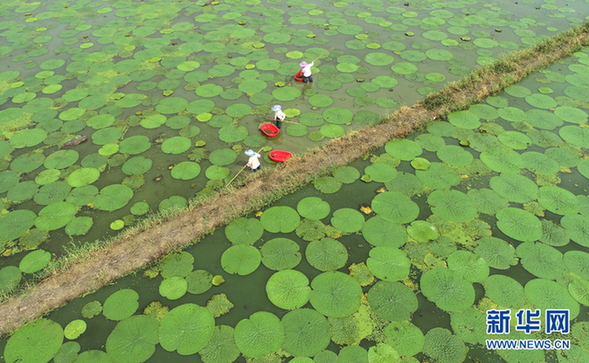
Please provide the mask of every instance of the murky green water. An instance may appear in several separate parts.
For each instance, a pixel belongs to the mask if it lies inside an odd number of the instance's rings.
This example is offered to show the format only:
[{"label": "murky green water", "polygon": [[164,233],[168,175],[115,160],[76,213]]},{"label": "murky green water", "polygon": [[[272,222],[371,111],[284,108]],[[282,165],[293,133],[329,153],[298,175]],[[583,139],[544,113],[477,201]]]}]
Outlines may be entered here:
[{"label": "murky green water", "polygon": [[[228,181],[246,162],[241,150],[265,146],[297,153],[320,144],[318,134],[330,139],[336,132],[357,128],[403,103],[410,104],[495,56],[525,46],[582,21],[584,3],[533,2],[509,3],[446,2],[389,3],[373,2],[313,4],[293,1],[285,3],[222,4],[204,8],[196,4],[70,3],[32,4],[6,3],[2,35],[10,44],[1,46],[3,72],[18,69],[19,75],[0,77],[4,100],[1,109],[2,173],[18,173],[18,182],[33,181],[45,168],[41,166],[24,173],[13,160],[32,151],[49,157],[70,134],[87,135],[91,140],[73,148],[80,155],[73,165],[60,170],[61,183],[91,155],[96,155],[103,146],[91,136],[102,129],[85,125],[95,114],[112,114],[121,136],[107,143],[117,145],[134,135],[146,135],[153,144],[139,155],[116,153],[91,166],[100,170],[100,178],[93,183],[99,190],[124,181],[124,161],[139,156],[152,160],[152,166],[142,174],[145,182],[125,205],[107,214],[81,205],[74,216],[92,216],[94,224],[86,235],[69,237],[61,227],[49,233],[49,238],[38,247],[59,257],[65,244],[96,240],[117,232],[104,232],[112,222],[129,215],[131,206],[144,200],[154,212],[163,200],[174,196],[189,199],[211,182],[204,171],[214,165],[202,154],[199,175],[183,182],[172,177],[170,167],[195,158],[193,146],[178,154],[162,153],[162,141],[181,135],[193,143],[204,139],[207,152],[238,146],[235,162],[217,165],[229,169]],[[575,125],[569,112],[556,117],[556,108],[587,109],[586,53],[582,53],[529,78],[510,90],[487,102],[497,111],[472,111],[484,126],[472,127],[470,117],[456,117],[451,128],[437,124],[409,138],[419,144],[420,154],[407,158],[390,151],[391,158],[357,161],[351,165],[362,174],[389,181],[365,183],[359,180],[337,187],[339,180],[326,179],[282,199],[277,205],[294,208],[305,197],[320,197],[329,204],[331,212],[321,221],[328,226],[335,211],[371,203],[379,188],[409,194],[420,209],[416,220],[425,220],[433,214],[427,201],[433,189],[449,189],[466,193],[473,189],[487,188],[495,173],[477,158],[494,146],[516,147],[517,151],[547,153],[561,168],[550,175],[536,175],[529,166],[521,166],[521,173],[541,186],[557,185],[578,197],[578,212],[585,219],[587,211],[587,179],[576,170],[587,157],[587,149],[543,133]],[[64,327],[73,319],[83,319],[81,312],[86,302],[101,301],[124,287],[138,291],[140,313],[151,301],[160,301],[170,309],[190,302],[204,306],[214,294],[225,293],[234,306],[228,314],[217,317],[214,324],[233,326],[256,311],[268,311],[282,318],[287,312],[271,304],[264,286],[274,272],[262,265],[246,277],[227,274],[221,265],[221,255],[232,245],[220,229],[187,251],[194,257],[194,268],[225,276],[226,283],[199,295],[187,294],[173,302],[159,295],[160,277],[128,276],[95,293],[73,301],[48,317]],[[446,182],[462,175],[461,179],[444,187],[424,185],[420,179],[399,183],[416,172],[409,162],[417,155],[434,163],[448,160],[436,152],[443,145],[458,145],[461,140],[469,140],[474,161],[464,166],[450,166],[442,171]],[[430,222],[459,249],[474,251],[478,241],[491,234],[517,247],[522,241],[497,228],[495,215],[479,213],[477,227],[464,233],[463,225],[429,218]],[[413,263],[406,284],[419,283],[421,272],[445,264],[453,248],[418,242],[411,236],[403,249]],[[79,117],[85,124],[68,121],[67,109],[80,106],[76,101],[64,102],[64,92],[75,88],[88,89],[88,97],[119,93],[139,93],[147,97],[134,106],[111,99],[98,108],[83,109]],[[410,320],[425,334],[436,326],[452,330],[449,314],[424,297],[416,285],[414,291],[419,307]],[[269,107],[276,103],[302,114],[289,127],[276,139],[262,139],[257,128],[264,117],[270,117]],[[292,85],[294,97],[281,95],[274,82],[289,81],[299,61],[311,59],[332,47],[336,49],[318,63],[313,86]],[[86,320],[89,329],[77,339],[82,351],[105,350],[106,338],[117,324],[101,315]],[[349,265],[366,261],[372,248],[360,231],[336,238],[348,250],[348,259],[341,271],[347,273]],[[272,238],[283,237],[297,242],[303,259],[296,268],[312,280],[321,273],[305,260],[306,242],[294,232],[279,234],[267,232],[253,245],[258,248]],[[46,129],[46,139],[30,147],[14,148],[10,141],[21,126]],[[521,262],[505,270],[491,268],[490,274],[510,276],[522,286],[535,277]],[[38,214],[44,208],[30,199],[16,203],[7,198],[9,190],[1,194],[3,214],[26,208]],[[193,90],[208,84],[221,86],[227,94],[206,98],[215,104],[189,106],[200,98]],[[535,102],[551,114],[546,124],[538,114],[521,115],[511,108],[527,111],[534,108],[526,99],[527,95],[548,95],[552,98]],[[157,106],[165,89],[174,89],[173,96],[189,101],[173,113]],[[468,343],[467,360],[502,361],[481,345]],[[256,97],[237,92],[239,85],[255,75],[267,85]],[[150,362],[200,360],[199,355],[181,356],[158,347]],[[578,324],[570,339],[575,347],[568,361],[578,361],[588,354],[578,344],[584,342]],[[248,132],[241,141],[225,143],[220,129],[230,124]],[[539,219],[560,222],[561,217],[533,200],[525,209],[536,212]],[[335,108],[350,109],[355,117],[345,124],[338,118],[311,116]],[[49,109],[40,101],[12,102],[23,87],[52,102]],[[383,66],[372,65],[364,56],[375,53],[391,54],[394,60]],[[482,283],[469,283],[475,291],[474,304],[489,307]],[[168,120],[156,129],[145,122],[145,114],[161,112]],[[49,67],[45,60],[70,58],[51,75],[39,72]],[[564,286],[582,278],[567,269],[555,280]],[[572,241],[555,248],[561,253],[588,250]],[[142,62],[114,73],[111,66],[134,57]],[[246,21],[245,28],[255,30],[255,36],[240,39],[236,22]],[[194,74],[176,69],[185,60],[201,63]],[[252,109],[252,114],[231,117],[233,104]],[[17,266],[26,252],[2,260],[2,266]],[[385,339],[378,333],[360,344],[366,349]],[[200,131],[169,120],[179,113]],[[50,83],[64,86],[55,93],[44,95],[43,88]],[[388,165],[387,172],[366,169],[373,161]],[[582,304],[576,322],[587,321],[587,309]],[[565,359],[550,352],[544,357],[548,362]],[[155,71],[153,75],[132,69],[138,65]],[[22,107],[25,116],[14,119],[13,109]],[[281,65],[258,63],[266,59],[278,59]],[[251,46],[254,40],[266,43],[262,50]],[[540,256],[538,262],[554,266],[554,261]],[[18,249],[16,241],[6,242],[4,248]],[[51,39],[34,37],[35,32],[51,34]],[[522,209],[522,203],[510,200],[509,207]],[[453,330],[460,342],[471,338]],[[327,349],[337,353],[340,348],[331,342]],[[531,361],[536,358],[524,354],[519,361]],[[582,133],[587,120],[576,121]],[[95,44],[85,49],[78,46],[89,41]],[[384,149],[374,152],[375,156],[387,154]],[[32,16],[48,19],[25,21]],[[484,133],[494,140],[477,138]],[[232,65],[231,71],[216,66]],[[257,66],[246,71],[245,63]],[[51,123],[42,116],[56,117]],[[374,283],[361,289],[369,292]],[[315,94],[328,96],[319,101]],[[515,130],[509,137],[498,136]],[[187,22],[200,28],[191,30]],[[331,188],[337,193],[321,193]],[[427,356],[418,352],[419,361]],[[12,85],[22,80],[20,88]],[[36,31],[41,25],[49,29]]]}]

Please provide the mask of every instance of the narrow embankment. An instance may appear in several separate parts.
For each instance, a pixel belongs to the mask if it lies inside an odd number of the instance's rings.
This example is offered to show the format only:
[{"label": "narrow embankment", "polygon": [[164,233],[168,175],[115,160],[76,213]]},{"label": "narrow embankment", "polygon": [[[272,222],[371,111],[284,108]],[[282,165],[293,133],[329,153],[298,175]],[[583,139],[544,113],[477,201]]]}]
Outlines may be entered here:
[{"label": "narrow embankment", "polygon": [[79,296],[92,291],[157,259],[169,252],[184,248],[214,229],[222,226],[232,219],[260,208],[303,186],[315,178],[327,174],[335,168],[349,163],[374,149],[382,146],[391,139],[403,137],[435,118],[441,118],[455,110],[463,109],[521,80],[531,73],[540,70],[589,44],[589,22],[549,39],[536,46],[505,57],[492,64],[477,69],[459,81],[448,84],[445,88],[410,107],[404,107],[384,119],[380,124],[367,127],[329,142],[322,147],[305,153],[274,169],[236,180],[235,185],[204,201],[195,204],[186,210],[144,223],[141,227],[133,228],[112,241],[98,243],[84,250],[62,258],[59,267],[51,269],[36,285],[27,288],[0,305],[0,336],[7,334],[24,324]]}]

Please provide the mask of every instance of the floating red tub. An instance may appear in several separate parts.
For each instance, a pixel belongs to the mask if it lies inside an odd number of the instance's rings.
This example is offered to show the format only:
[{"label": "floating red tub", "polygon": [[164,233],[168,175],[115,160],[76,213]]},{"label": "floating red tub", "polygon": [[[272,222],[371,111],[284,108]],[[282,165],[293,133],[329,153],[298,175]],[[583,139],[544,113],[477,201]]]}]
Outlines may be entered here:
[{"label": "floating red tub", "polygon": [[294,78],[296,81],[301,82],[304,80],[304,73],[302,71],[298,71],[295,75]]},{"label": "floating red tub", "polygon": [[279,130],[274,124],[270,123],[266,123],[262,125],[261,124],[260,128],[263,133],[267,136],[270,137],[274,137],[278,135],[279,134]]},{"label": "floating red tub", "polygon": [[285,151],[278,150],[270,151],[269,158],[272,160],[276,162],[284,162],[289,159],[293,157],[292,153]]}]

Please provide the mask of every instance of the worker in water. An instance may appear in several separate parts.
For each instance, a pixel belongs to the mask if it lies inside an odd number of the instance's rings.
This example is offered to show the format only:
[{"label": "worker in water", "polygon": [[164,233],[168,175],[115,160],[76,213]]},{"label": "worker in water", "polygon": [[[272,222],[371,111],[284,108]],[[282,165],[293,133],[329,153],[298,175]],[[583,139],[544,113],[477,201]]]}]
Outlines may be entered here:
[{"label": "worker in water", "polygon": [[250,149],[246,151],[244,153],[250,157],[246,166],[250,167],[254,173],[261,169],[261,165],[259,159],[261,155],[257,153]]},{"label": "worker in water", "polygon": [[282,125],[282,121],[285,119],[286,115],[281,109],[281,106],[279,105],[275,105],[270,109],[275,112],[274,120],[276,123],[277,128],[280,129]]},{"label": "worker in water", "polygon": [[314,61],[309,64],[308,64],[305,62],[301,62],[300,65],[302,69],[304,79],[303,80],[304,83],[313,82],[311,68],[314,64]]}]

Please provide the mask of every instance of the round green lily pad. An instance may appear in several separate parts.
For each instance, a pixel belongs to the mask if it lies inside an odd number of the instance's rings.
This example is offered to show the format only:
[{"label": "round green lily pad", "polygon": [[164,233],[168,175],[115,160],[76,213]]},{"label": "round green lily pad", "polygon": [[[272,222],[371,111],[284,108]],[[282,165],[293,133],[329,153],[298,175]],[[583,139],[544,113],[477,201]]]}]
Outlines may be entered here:
[{"label": "round green lily pad", "polygon": [[67,224],[65,231],[69,236],[78,235],[85,235],[89,231],[93,224],[92,218],[87,216],[77,217]]},{"label": "round green lily pad", "polygon": [[385,183],[390,181],[394,179],[397,175],[397,171],[392,165],[385,163],[380,163],[378,162],[373,164],[366,167],[364,171],[366,175],[369,175],[373,181]]},{"label": "round green lily pad", "polygon": [[288,310],[300,308],[308,302],[311,289],[309,286],[309,280],[304,274],[296,270],[283,270],[275,273],[269,278],[266,284],[266,292],[269,300],[276,306],[282,309]]},{"label": "round green lily pad", "polygon": [[111,184],[101,190],[94,201],[94,205],[97,209],[107,211],[113,211],[121,208],[125,206],[130,200],[133,196],[133,192],[131,188],[120,184]]},{"label": "round green lily pad", "polygon": [[64,334],[66,338],[72,340],[76,339],[82,334],[86,331],[87,325],[85,321],[80,319],[76,319],[67,324],[67,325],[64,330]]},{"label": "round green lily pad", "polygon": [[270,208],[263,213],[260,220],[265,230],[272,233],[288,233],[294,231],[298,226],[300,222],[299,214],[292,208],[284,206],[276,206]]},{"label": "round green lily pad", "polygon": [[38,216],[35,220],[35,225],[40,229],[49,231],[61,228],[67,225],[74,217],[77,212],[77,208],[72,204],[65,202],[55,202],[45,207],[39,212]]},{"label": "round green lily pad", "polygon": [[474,129],[480,126],[481,124],[477,115],[469,111],[456,111],[448,114],[448,121],[452,124],[458,127],[468,129]]},{"label": "round green lily pad", "polygon": [[239,218],[229,223],[225,228],[225,234],[228,240],[235,244],[245,244],[250,245],[257,241],[262,235],[264,230],[262,225],[258,219]]},{"label": "round green lily pad", "polygon": [[355,209],[347,208],[342,208],[335,211],[331,220],[332,225],[339,230],[345,233],[353,233],[361,230],[364,224],[365,220],[362,214]]},{"label": "round green lily pad", "polygon": [[390,246],[382,246],[371,249],[369,253],[370,257],[367,259],[366,264],[372,273],[381,280],[390,281],[394,281],[401,280],[408,276],[411,263],[405,252]]},{"label": "round green lily pad", "polygon": [[512,208],[507,208],[498,212],[496,216],[497,218],[497,225],[500,230],[508,236],[520,241],[534,241],[540,239],[542,236],[542,225],[539,219],[532,214],[522,209]]},{"label": "round green lily pad", "polygon": [[228,248],[223,254],[221,258],[221,264],[223,268],[227,273],[238,274],[242,276],[247,275],[255,271],[258,267],[261,261],[261,255],[258,249],[252,246],[242,244],[238,244]]},{"label": "round green lily pad", "polygon": [[186,151],[191,147],[192,143],[190,139],[185,137],[175,136],[177,137],[172,137],[164,141],[161,146],[163,152],[169,154],[178,154],[182,153]]},{"label": "round green lily pad", "polygon": [[[423,349],[424,353],[431,357],[436,361],[445,362],[451,362],[455,363],[462,362],[466,359],[467,349],[463,341],[457,336],[452,334],[449,330],[442,328],[433,328],[426,333],[424,340],[424,345]],[[487,40],[484,38],[479,38],[474,41],[481,40]]]},{"label": "round green lily pad", "polygon": [[269,269],[278,271],[287,269],[291,269],[297,266],[300,262],[302,257],[299,251],[299,245],[292,240],[285,238],[275,238],[266,242],[261,248],[262,263]]},{"label": "round green lily pad", "polygon": [[198,163],[188,161],[184,161],[174,166],[171,171],[171,175],[174,179],[185,180],[190,180],[196,178],[200,174],[201,168]]},{"label": "round green lily pad", "polygon": [[362,234],[365,240],[374,246],[390,246],[398,248],[405,244],[407,240],[407,234],[403,226],[386,220],[379,216],[375,216],[366,221],[362,229]]},{"label": "round green lily pad", "polygon": [[319,220],[324,218],[328,216],[331,209],[329,203],[328,203],[317,197],[306,197],[300,201],[297,205],[297,212],[303,217],[312,220]]},{"label": "round green lily pad", "polygon": [[494,302],[501,306],[515,309],[521,307],[526,303],[526,299],[523,286],[517,281],[510,277],[502,275],[491,275],[485,279],[483,283],[487,296]]},{"label": "round green lily pad", "polygon": [[326,318],[315,310],[307,309],[297,309],[285,314],[281,321],[284,328],[285,336],[285,341],[283,348],[286,352],[295,356],[310,357],[315,355],[326,348],[330,341],[329,324]]},{"label": "round green lily pad", "polygon": [[448,268],[453,271],[457,275],[462,277],[469,282],[481,282],[487,278],[489,274],[489,267],[486,261],[481,257],[470,252],[461,250],[453,253],[447,260]]},{"label": "round green lily pad", "polygon": [[121,289],[108,297],[105,301],[103,307],[103,314],[107,319],[119,321],[127,318],[134,314],[139,306],[138,300],[139,296],[133,289]]},{"label": "round green lily pad", "polygon": [[393,322],[385,328],[385,341],[390,345],[397,350],[398,353],[404,356],[411,356],[417,354],[422,350],[424,343],[424,336],[421,330],[409,321],[402,321],[400,322]]},{"label": "round green lily pad", "polygon": [[330,272],[325,272],[315,277],[311,284],[312,289],[309,299],[312,306],[318,311],[324,315],[330,317],[343,317],[352,314],[360,307],[362,294],[362,289],[357,280],[350,276],[341,272],[334,271]]},{"label": "round green lily pad", "polygon": [[158,331],[159,325],[157,320],[151,317],[144,315],[136,315],[128,318],[119,322],[107,339],[105,347],[109,358],[115,361],[119,361],[141,363],[146,361],[155,353],[155,346],[158,342]]},{"label": "round green lily pad", "polygon": [[174,276],[169,278],[166,278],[160,283],[159,290],[160,295],[170,300],[176,300],[180,298],[186,294],[188,288],[188,284],[186,280],[182,277],[178,276]]},{"label": "round green lily pad", "polygon": [[373,210],[381,217],[391,222],[402,224],[412,222],[419,214],[419,206],[410,199],[407,195],[397,192],[385,192],[377,195],[372,201],[371,205]]},{"label": "round green lily pad", "polygon": [[496,193],[510,201],[520,203],[525,203],[537,199],[538,195],[538,187],[533,181],[521,175],[502,174],[501,176],[492,177],[490,181],[490,186]]},{"label": "round green lily pad", "polygon": [[479,246],[475,249],[476,254],[484,258],[487,262],[489,266],[498,269],[505,270],[517,264],[517,260],[514,247],[505,241],[495,237],[486,237],[479,240]]},{"label": "round green lily pad", "polygon": [[565,215],[561,220],[561,224],[565,229],[566,233],[570,238],[570,239],[583,246],[588,247],[589,245],[589,222],[587,218],[583,216],[576,214],[571,214],[569,215]]},{"label": "round green lily pad", "polygon": [[13,240],[19,238],[23,235],[35,224],[36,214],[29,210],[19,209],[7,213],[0,218],[0,241],[4,242]]},{"label": "round green lily pad", "polygon": [[455,190],[436,190],[428,196],[427,202],[432,206],[432,212],[442,218],[452,222],[462,223],[474,219],[477,215],[477,210],[475,206],[465,194]]},{"label": "round green lily pad", "polygon": [[425,272],[422,276],[420,282],[422,292],[429,300],[434,302],[439,308],[445,311],[454,312],[464,310],[473,304],[475,296],[475,292],[472,284],[465,280],[449,269],[443,268],[435,268]]},{"label": "round green lily pad", "polygon": [[333,271],[342,268],[346,263],[348,259],[348,254],[344,245],[337,241],[330,238],[321,238],[323,239],[313,241],[307,246],[305,254],[306,258],[310,265],[321,271]]},{"label": "round green lily pad", "polygon": [[44,363],[49,362],[58,351],[62,344],[64,336],[62,327],[57,323],[50,320],[41,318],[27,324],[16,330],[12,336],[7,341],[4,351],[4,360],[9,363],[24,362],[35,362]]},{"label": "round green lily pad", "polygon": [[94,183],[98,179],[100,175],[100,170],[93,168],[80,168],[71,173],[66,180],[69,185],[75,188],[80,187]]},{"label": "round green lily pad", "polygon": [[398,321],[409,320],[412,313],[416,311],[418,307],[418,303],[417,298],[411,289],[398,282],[380,281],[369,290],[368,295],[368,303],[371,309],[375,312],[377,316],[389,321]]},{"label": "round green lily pad", "polygon": [[556,282],[543,279],[534,279],[526,283],[524,290],[525,295],[529,302],[535,306],[535,308],[543,310],[548,309],[568,309],[570,313],[570,320],[575,319],[579,313],[579,303],[572,298],[566,287]]},{"label": "round green lily pad", "polygon": [[409,161],[422,154],[422,148],[414,141],[406,139],[395,139],[386,143],[385,148],[386,152],[392,156],[401,160]]},{"label": "round green lily pad", "polygon": [[277,316],[268,312],[261,311],[253,314],[247,319],[243,319],[236,324],[234,335],[236,344],[240,352],[245,356],[253,358],[260,358],[276,351],[281,347],[284,341],[284,328]]}]

